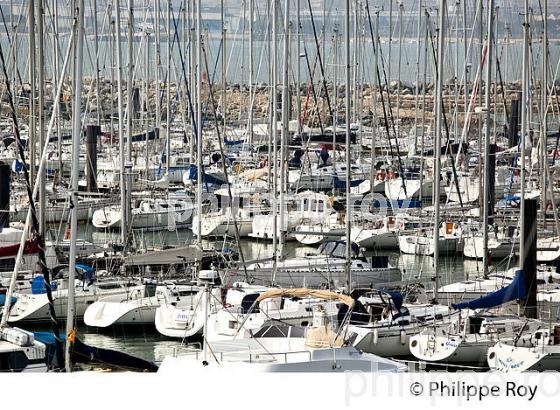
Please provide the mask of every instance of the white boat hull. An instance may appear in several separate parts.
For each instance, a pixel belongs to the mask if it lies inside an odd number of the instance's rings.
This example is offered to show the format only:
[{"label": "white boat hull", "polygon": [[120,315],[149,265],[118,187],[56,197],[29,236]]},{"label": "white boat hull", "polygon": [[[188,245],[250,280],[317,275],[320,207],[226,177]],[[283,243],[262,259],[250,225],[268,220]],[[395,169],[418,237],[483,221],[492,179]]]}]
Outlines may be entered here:
[{"label": "white boat hull", "polygon": [[493,370],[497,370],[506,373],[510,373],[528,371],[560,371],[560,351],[548,352],[546,348],[538,347],[516,347],[498,342],[497,344],[489,348],[487,358],[488,366]]},{"label": "white boat hull", "polygon": [[[504,258],[509,257],[512,253],[517,254],[519,250],[519,246],[518,242],[513,243],[509,240],[505,241],[501,241],[494,238],[488,238],[488,248],[490,255],[494,258]],[[465,257],[479,259],[483,259],[484,242],[482,237],[476,236],[474,237],[463,237],[464,241],[463,252]]]},{"label": "white boat hull", "polygon": [[84,314],[84,322],[87,326],[105,328],[116,325],[123,325],[127,326],[134,325],[154,325],[156,310],[159,305],[155,297],[145,297],[134,300],[114,301],[104,299],[93,303],[87,308]]}]

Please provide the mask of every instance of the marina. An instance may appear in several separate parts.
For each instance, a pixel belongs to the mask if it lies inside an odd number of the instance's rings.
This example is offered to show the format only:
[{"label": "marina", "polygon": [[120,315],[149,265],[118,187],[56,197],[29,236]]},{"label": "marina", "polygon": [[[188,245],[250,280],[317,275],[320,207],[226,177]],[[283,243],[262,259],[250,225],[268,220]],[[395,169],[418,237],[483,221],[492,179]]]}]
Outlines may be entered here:
[{"label": "marina", "polygon": [[[558,68],[560,64],[560,6],[548,0],[525,0],[515,5],[499,0],[241,0],[169,0],[1,0],[0,5],[0,373],[157,373],[159,377],[194,376],[211,372],[391,375],[472,372],[505,375],[560,370],[560,122]],[[441,396],[469,396],[470,387],[441,383]],[[427,395],[429,390],[416,382],[409,387],[411,396]],[[518,386],[533,400],[538,387]]]}]

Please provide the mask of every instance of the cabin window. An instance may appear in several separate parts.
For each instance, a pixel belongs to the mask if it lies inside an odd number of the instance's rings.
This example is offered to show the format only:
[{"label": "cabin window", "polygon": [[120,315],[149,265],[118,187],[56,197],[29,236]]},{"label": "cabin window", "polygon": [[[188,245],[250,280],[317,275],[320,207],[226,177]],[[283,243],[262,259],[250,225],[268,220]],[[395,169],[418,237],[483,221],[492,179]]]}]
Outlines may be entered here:
[{"label": "cabin window", "polygon": [[187,290],[183,291],[176,291],[172,293],[172,296],[180,297],[183,296],[191,296],[197,293],[197,291]]},{"label": "cabin window", "polygon": [[98,288],[106,290],[115,289],[121,288],[121,285],[117,283],[112,283],[108,284],[98,284]]}]

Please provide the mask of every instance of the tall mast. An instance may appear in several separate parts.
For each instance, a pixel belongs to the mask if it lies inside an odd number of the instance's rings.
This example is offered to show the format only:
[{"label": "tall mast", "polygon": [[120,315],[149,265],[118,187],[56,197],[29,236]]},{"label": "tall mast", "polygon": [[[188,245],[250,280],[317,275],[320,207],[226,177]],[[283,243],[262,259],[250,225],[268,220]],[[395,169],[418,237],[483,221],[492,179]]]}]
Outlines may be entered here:
[{"label": "tall mast", "polygon": [[[145,178],[149,180],[149,130],[150,126],[149,115],[149,95],[150,73],[150,45],[151,47],[150,32],[147,26],[144,30],[145,41],[146,39],[144,58],[145,56],[144,79],[144,106],[141,111],[145,116],[143,123],[145,128]],[[149,1],[145,0],[144,4],[145,8],[145,21],[148,21],[149,5]]]},{"label": "tall mast", "polygon": [[202,33],[201,29],[202,25],[201,0],[196,0],[196,37],[197,41],[196,56],[196,63],[197,67],[196,80],[197,98],[196,102],[197,106],[196,110],[197,114],[196,124],[197,136],[196,140],[197,142],[197,209],[198,219],[197,239],[199,246],[202,241],[201,231],[202,213],[202,189],[203,185],[202,178],[202,99],[202,57],[201,53],[202,43]]},{"label": "tall mast", "polygon": [[301,7],[300,0],[296,0],[297,15],[296,16],[296,82],[296,107],[297,129],[298,135],[301,135],[302,128],[301,119],[301,67],[300,63],[301,55],[301,34],[300,30],[301,22]]},{"label": "tall mast", "polygon": [[160,0],[156,0],[155,3],[154,17],[155,23],[155,92],[156,127],[161,137],[161,108],[160,97],[161,91],[160,86],[161,78],[160,80],[161,66],[161,46],[160,29],[161,31],[160,22]]},{"label": "tall mast", "polygon": [[171,47],[172,43],[171,36],[171,1],[168,1],[167,4],[167,51],[166,61],[167,69],[166,94],[166,171],[168,174],[170,169],[171,155],[170,141],[171,123],[171,54],[172,50]]},{"label": "tall mast", "polygon": [[[481,108],[483,104],[482,81],[482,63],[484,51],[484,43],[483,39],[484,35],[483,19],[483,0],[478,0],[478,13],[477,11],[479,22],[479,49],[481,70],[478,79],[476,87],[478,87],[478,103]],[[483,180],[484,171],[482,161],[478,161],[478,172],[480,181],[479,188],[479,199],[480,209],[484,206]],[[482,142],[482,134],[483,130],[482,121],[482,116],[478,114],[477,119],[478,147],[481,153],[483,151]]]},{"label": "tall mast", "polygon": [[468,82],[468,64],[467,59],[468,55],[467,36],[467,1],[463,0],[463,11],[462,15],[463,19],[463,31],[462,29],[463,37],[463,84],[464,112],[464,119],[467,119],[469,87]]},{"label": "tall mast", "polygon": [[226,42],[225,12],[224,4],[224,0],[220,0],[221,26],[222,45],[221,62],[222,67],[221,70],[222,94],[222,104],[223,126],[223,133],[224,137],[226,132],[227,116],[226,96],[227,92],[226,88],[227,86],[227,65]]},{"label": "tall mast", "polygon": [[445,38],[445,26],[446,0],[440,0],[439,5],[439,34],[438,39],[437,62],[436,101],[436,124],[434,146],[433,198],[434,204],[434,230],[433,234],[434,246],[434,301],[437,302],[437,295],[439,284],[439,241],[440,219],[440,186],[441,164],[441,144],[442,122],[442,109],[443,101],[442,97],[443,87],[443,65]]},{"label": "tall mast", "polygon": [[[118,99],[118,126],[119,144],[120,178],[120,186],[126,190],[125,175],[125,153],[124,130],[124,123],[123,100],[122,96],[123,90],[122,57],[121,46],[121,23],[120,0],[114,0],[115,8],[115,35],[117,59],[117,85],[118,91],[117,95]],[[127,241],[127,225],[128,227],[126,208],[127,210],[126,193],[120,197],[121,213],[121,240],[123,245],[125,245]]]},{"label": "tall mast", "polygon": [[278,9],[278,0],[272,0],[272,42],[271,46],[272,62],[272,91],[271,130],[270,130],[272,146],[272,155],[273,159],[271,164],[269,164],[269,172],[272,176],[273,198],[273,261],[272,284],[275,283],[276,274],[279,255],[278,252],[278,202],[277,196],[278,190],[278,166],[277,162],[278,158],[277,151],[277,65],[277,31]]},{"label": "tall mast", "polygon": [[[53,27],[53,84],[58,84],[59,74],[59,60],[60,60],[58,44],[58,35],[59,31],[58,26],[58,0],[53,0],[53,17],[54,22]],[[59,172],[60,177],[62,177],[63,170],[62,151],[62,136],[59,112],[59,105],[55,103],[54,107],[56,110],[55,117],[56,115],[56,125],[57,129],[56,133],[57,137],[57,148]],[[57,98],[56,94],[57,90],[53,86],[53,97]],[[17,47],[13,49],[15,53]],[[16,84],[14,81],[14,89]],[[15,96],[17,93],[14,93]]]},{"label": "tall mast", "polygon": [[[547,132],[548,110],[548,0],[543,0],[543,21],[544,25],[543,30],[543,69],[542,76],[543,98],[543,104],[542,113],[543,117],[542,124],[543,150],[543,158],[545,170],[544,175],[551,182],[551,178],[549,166],[547,158]],[[548,186],[550,198],[554,214],[556,234],[560,239],[560,223],[558,215],[558,210],[556,205],[553,187],[552,183],[547,184],[545,179],[542,190],[544,191],[546,186]]]},{"label": "tall mast", "polygon": [[459,86],[460,88],[459,79],[459,18],[460,0],[457,0],[455,4],[455,54],[454,77],[454,111],[453,115],[454,119],[454,137],[458,139],[459,131],[459,111],[458,107],[459,93]]},{"label": "tall mast", "polygon": [[95,67],[96,89],[96,96],[97,94],[96,103],[97,107],[96,108],[97,125],[101,126],[101,105],[100,82],[99,54],[98,26],[97,13],[97,0],[92,0],[93,21],[94,37],[94,43],[95,59],[94,63]]},{"label": "tall mast", "polygon": [[[128,0],[128,23],[127,46],[128,57],[127,59],[128,63],[127,94],[127,136],[126,151],[127,161],[132,161],[132,146],[133,124],[134,111],[133,107],[133,95],[134,85],[133,81],[134,65],[133,31],[134,19],[133,9],[134,7],[134,0]],[[131,186],[127,187],[130,191]]]},{"label": "tall mast", "polygon": [[289,131],[290,90],[289,89],[289,36],[290,29],[289,10],[290,0],[285,0],[284,19],[284,33],[283,56],[282,98],[282,124],[280,158],[281,163],[280,172],[280,202],[281,206],[280,217],[280,253],[283,254],[283,248],[285,240],[287,226],[285,206],[285,186],[286,180],[285,175],[287,159],[287,146]]},{"label": "tall mast", "polygon": [[415,67],[416,65],[415,82],[415,102],[414,125],[414,153],[417,154],[418,150],[418,123],[419,101],[419,90],[420,62],[420,38],[422,23],[422,0],[418,0],[418,10],[417,33],[416,56]]},{"label": "tall mast", "polygon": [[351,90],[353,90],[352,97],[352,122],[358,122],[358,92],[357,94],[358,86],[358,53],[359,49],[358,42],[358,0],[354,0],[355,1],[351,3],[351,7],[353,3],[354,9],[350,11],[353,16],[352,23],[353,21],[353,33],[351,43],[353,45],[352,60],[352,86]]},{"label": "tall mast", "polygon": [[[334,102],[333,119],[332,147],[332,165],[333,169],[336,169],[336,147],[337,143],[336,138],[336,134],[339,121],[338,116],[338,108],[339,104],[338,97],[338,72],[339,58],[338,54],[339,42],[338,44],[339,36],[339,31],[338,24],[335,23],[333,30],[333,56],[334,60],[333,67],[333,98]],[[334,180],[333,182],[333,189],[334,187]]]},{"label": "tall mast", "polygon": [[28,139],[29,153],[30,179],[31,185],[34,185],[36,174],[36,120],[36,101],[36,73],[35,50],[35,0],[29,0],[28,7],[28,32],[29,72],[30,95],[29,104],[29,141]]},{"label": "tall mast", "polygon": [[[107,5],[108,9],[109,25],[109,35],[110,57],[110,97],[110,127],[111,133],[110,144],[110,148],[113,149],[113,134],[115,130],[114,124],[115,112],[114,95],[115,97],[115,84],[116,48],[115,43],[116,39],[115,32],[115,19],[113,15],[113,9],[114,5],[110,1]],[[61,144],[62,139],[60,135],[58,140],[59,146],[59,155],[61,155]],[[59,0],[55,0],[56,3]]]},{"label": "tall mast", "polygon": [[[77,235],[78,209],[77,205],[78,199],[79,163],[81,129],[81,100],[82,78],[83,52],[84,14],[84,0],[79,0],[76,2],[77,34],[77,42],[75,43],[74,62],[74,83],[73,110],[72,117],[73,121],[72,144],[72,178],[71,201],[74,205],[70,210],[70,216],[71,220],[70,227],[69,277],[68,282],[66,336],[74,332],[75,310],[75,288],[74,284],[76,275],[76,245]],[[67,340],[65,346],[65,367],[67,372],[71,372],[71,341]]]},{"label": "tall mast", "polygon": [[[44,46],[43,0],[39,0],[35,1],[36,9],[37,33],[38,37],[38,62],[39,68],[38,83],[38,105],[37,107],[38,125],[39,152],[43,152],[45,142],[44,137],[45,130],[44,127],[44,97],[45,69]],[[39,233],[44,239],[46,231],[45,228],[46,223],[45,219],[46,211],[45,172],[41,172],[38,176],[40,182],[39,201]]]},{"label": "tall mast", "polygon": [[[522,217],[525,213],[525,188],[526,172],[525,168],[526,162],[525,158],[526,144],[526,139],[528,135],[528,101],[529,97],[528,82],[528,69],[527,65],[529,57],[529,11],[528,0],[524,0],[525,10],[523,29],[523,49],[522,72],[522,93],[521,116],[521,141],[520,154],[521,158],[520,185],[521,200],[520,213]],[[521,223],[520,236],[519,269],[524,270],[525,253],[526,254],[524,239],[527,233],[525,231],[525,224]]]},{"label": "tall mast", "polygon": [[391,74],[392,74],[391,70],[392,64],[391,58],[392,52],[391,54],[392,48],[392,35],[393,27],[392,23],[393,17],[393,0],[389,0],[389,15],[388,30],[389,30],[388,37],[388,49],[387,72],[387,80],[390,86],[391,80]]},{"label": "tall mast", "polygon": [[346,280],[346,289],[349,294],[352,286],[351,270],[351,199],[350,195],[351,175],[351,157],[350,153],[351,131],[350,127],[351,117],[350,108],[351,104],[350,89],[350,66],[351,62],[350,57],[350,0],[345,0],[345,78],[345,97],[346,107],[345,112],[346,116],[345,121],[346,134],[345,143],[346,165],[346,216],[346,262],[345,266]]},{"label": "tall mast", "polygon": [[487,58],[486,67],[485,92],[485,114],[486,118],[485,123],[484,158],[483,207],[483,244],[484,248],[483,255],[483,274],[485,278],[488,276],[488,242],[489,208],[492,203],[490,196],[490,178],[489,165],[490,161],[491,115],[490,109],[491,99],[492,63],[492,40],[493,22],[494,0],[488,0],[487,42],[487,50],[486,54]]},{"label": "tall mast", "polygon": [[249,144],[253,144],[253,84],[254,80],[253,75],[253,30],[254,8],[254,0],[250,0],[249,15],[249,96],[248,119],[248,140]]},{"label": "tall mast", "polygon": [[[14,100],[15,105],[18,106],[18,102],[17,97],[18,93],[17,90],[18,84],[17,80],[18,76],[18,57],[17,59],[18,53],[17,54],[18,46],[18,25],[17,21],[18,20],[14,21],[14,16],[16,15],[13,0],[10,0],[9,6],[10,8],[10,25],[13,35],[13,43],[14,45],[12,55],[12,65],[13,69],[12,78],[12,93]],[[56,0],[52,0],[55,4],[54,8],[55,12],[53,17],[55,21],[55,31],[56,33],[57,17],[57,11]],[[55,54],[57,51],[55,48]]]},{"label": "tall mast", "polygon": [[[189,67],[191,90],[191,97],[193,101],[195,101],[190,117],[192,136],[189,148],[191,155],[190,161],[195,162],[194,154],[196,150],[195,141],[197,141],[195,126],[196,122],[196,110],[198,98],[197,95],[196,78],[197,74],[196,65],[196,49],[197,43],[195,30],[196,18],[196,0],[192,0],[190,10],[190,27],[189,34],[190,38],[189,57]],[[190,2],[191,0],[186,0]]]},{"label": "tall mast", "polygon": [[127,78],[127,112],[126,116],[127,120],[127,134],[126,147],[125,180],[126,188],[124,194],[126,200],[124,212],[126,215],[127,242],[129,241],[128,232],[129,224],[132,220],[131,211],[132,179],[132,146],[133,124],[134,111],[133,106],[133,91],[134,87],[133,78],[134,67],[133,52],[133,32],[134,16],[133,14],[134,0],[128,0],[128,23],[127,46],[128,57],[127,58],[128,65]]},{"label": "tall mast", "polygon": [[373,190],[376,176],[376,171],[375,167],[376,159],[376,142],[378,122],[377,111],[377,95],[379,88],[378,76],[377,75],[379,55],[379,15],[380,11],[378,9],[376,12],[375,35],[373,40],[374,58],[373,77],[374,75],[374,86],[372,92],[372,104],[373,122],[372,126],[371,149],[370,155],[371,163],[370,180],[371,178],[371,190]]},{"label": "tall mast", "polygon": [[[424,180],[424,154],[425,136],[426,114],[427,103],[426,105],[427,90],[426,89],[428,68],[434,65],[429,64],[428,51],[428,43],[429,39],[431,22],[430,21],[430,16],[426,7],[424,9],[424,29],[423,58],[424,59],[423,70],[422,105],[421,133],[420,136],[420,161],[419,184],[422,188]],[[422,191],[420,188],[418,195],[419,201],[422,201]]]},{"label": "tall mast", "polygon": [[[189,0],[184,0],[182,7],[183,16],[182,23],[182,30],[184,57],[186,59],[188,58],[186,53],[190,46],[189,39],[190,28],[189,23]],[[188,120],[190,108],[188,99],[183,97],[183,102],[182,117],[184,132],[187,139],[189,142],[188,149],[189,160],[192,159],[192,152],[190,149],[192,146],[192,134],[189,133],[188,125]],[[190,66],[187,61],[185,65],[185,71],[184,73],[185,77],[184,81],[188,84],[188,88],[192,89],[190,82],[189,84],[190,76]],[[185,88],[185,96],[187,96],[187,85]],[[177,81],[177,87],[179,87],[179,81]]]},{"label": "tall mast", "polygon": [[402,50],[403,36],[402,30],[403,24],[402,18],[403,16],[403,10],[404,6],[400,1],[398,5],[399,9],[398,16],[399,31],[398,66],[397,71],[398,69],[397,78],[397,99],[396,114],[398,126],[397,130],[401,129],[400,128],[400,108],[401,102],[400,104],[401,76]]}]

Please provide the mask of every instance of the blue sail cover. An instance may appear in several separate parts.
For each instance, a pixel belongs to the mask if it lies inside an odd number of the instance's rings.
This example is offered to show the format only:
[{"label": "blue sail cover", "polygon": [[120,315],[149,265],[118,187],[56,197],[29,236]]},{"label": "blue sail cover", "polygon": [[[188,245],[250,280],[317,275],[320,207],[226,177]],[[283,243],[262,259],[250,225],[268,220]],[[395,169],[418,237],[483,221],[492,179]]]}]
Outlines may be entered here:
[{"label": "blue sail cover", "polygon": [[[346,181],[337,177],[336,175],[333,175],[333,179],[334,187],[338,189],[342,189],[346,188]],[[363,182],[364,182],[364,179],[357,179],[355,180],[351,180],[350,185],[351,187],[355,187],[359,185]]]},{"label": "blue sail cover", "polygon": [[[47,286],[44,278],[43,275],[38,275],[33,278],[31,285],[32,294],[36,295],[39,294],[43,294],[47,292],[46,286]],[[51,281],[50,286],[51,290],[56,290],[57,288],[57,282],[55,281]]]},{"label": "blue sail cover", "polygon": [[422,208],[422,201],[417,199],[394,200],[390,200],[386,199],[380,201],[380,198],[377,198],[372,201],[372,208],[390,208],[397,211],[400,209],[417,208]]},{"label": "blue sail cover", "polygon": [[[0,306],[3,306],[5,303],[6,299],[6,295],[4,294],[0,294]],[[17,300],[17,298],[13,297],[11,299],[11,305],[15,304]]]},{"label": "blue sail cover", "polygon": [[397,310],[400,311],[403,303],[403,297],[402,293],[396,291],[385,289],[381,289],[380,292],[387,294],[392,300]]},{"label": "blue sail cover", "polygon": [[473,309],[490,308],[517,299],[525,299],[527,292],[524,279],[524,271],[521,270],[516,272],[516,274],[513,280],[509,285],[487,295],[477,299],[452,305],[453,309],[462,309],[466,308]]},{"label": "blue sail cover", "polygon": [[226,138],[224,138],[224,142],[226,146],[230,146],[243,144],[246,142],[243,140],[230,140]]}]

